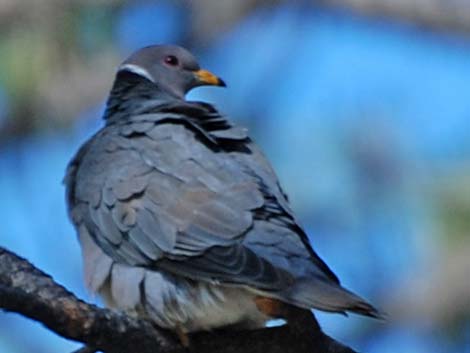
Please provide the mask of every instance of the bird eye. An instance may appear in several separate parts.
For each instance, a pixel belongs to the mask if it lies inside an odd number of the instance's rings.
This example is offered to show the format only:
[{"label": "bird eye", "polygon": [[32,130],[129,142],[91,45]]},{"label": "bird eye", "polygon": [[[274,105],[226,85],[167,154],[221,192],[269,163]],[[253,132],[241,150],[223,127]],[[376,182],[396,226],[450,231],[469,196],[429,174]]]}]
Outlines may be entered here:
[{"label": "bird eye", "polygon": [[176,66],[180,63],[179,62],[177,57],[173,55],[168,55],[170,56],[166,56],[164,60],[166,64],[170,65],[171,66]]}]

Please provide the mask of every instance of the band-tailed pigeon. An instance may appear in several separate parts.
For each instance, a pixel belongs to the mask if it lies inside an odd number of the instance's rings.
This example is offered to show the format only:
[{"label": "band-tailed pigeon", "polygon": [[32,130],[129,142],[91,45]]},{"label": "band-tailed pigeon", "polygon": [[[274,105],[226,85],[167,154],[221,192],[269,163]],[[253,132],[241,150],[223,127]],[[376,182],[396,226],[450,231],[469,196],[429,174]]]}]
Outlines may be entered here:
[{"label": "band-tailed pigeon", "polygon": [[150,318],[161,327],[187,332],[229,326],[248,328],[262,327],[272,317],[284,316],[280,307],[293,307],[343,313],[349,311],[373,317],[380,315],[375,308],[359,297],[341,286],[337,277],[315,252],[294,214],[271,166],[244,129],[233,124],[208,103],[185,101],[185,94],[194,87],[205,85],[225,86],[224,81],[205,70],[201,70],[195,58],[185,49],[175,46],[150,46],[137,51],[119,67],[104,113],[105,126],[83,145],[68,166],[65,182],[67,203],[72,221],[77,230],[82,249],[85,276],[87,288],[102,295],[107,305]]}]

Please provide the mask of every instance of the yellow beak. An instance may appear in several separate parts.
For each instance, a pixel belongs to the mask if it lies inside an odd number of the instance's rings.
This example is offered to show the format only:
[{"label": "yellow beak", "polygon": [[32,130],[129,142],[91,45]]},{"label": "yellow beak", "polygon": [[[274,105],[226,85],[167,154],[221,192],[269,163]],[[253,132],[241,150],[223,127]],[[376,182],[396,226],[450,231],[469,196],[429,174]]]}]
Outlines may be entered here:
[{"label": "yellow beak", "polygon": [[195,70],[194,74],[197,80],[200,85],[212,85],[217,86],[226,87],[226,85],[224,81],[215,75],[208,71],[203,69],[201,69],[196,71]]}]

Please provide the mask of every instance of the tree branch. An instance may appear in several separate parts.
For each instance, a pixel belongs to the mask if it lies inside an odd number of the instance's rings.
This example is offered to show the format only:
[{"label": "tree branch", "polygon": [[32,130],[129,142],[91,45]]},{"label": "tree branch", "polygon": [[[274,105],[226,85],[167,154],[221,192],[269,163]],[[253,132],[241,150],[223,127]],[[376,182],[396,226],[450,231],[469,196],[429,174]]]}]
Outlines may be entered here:
[{"label": "tree branch", "polygon": [[[139,352],[144,353],[182,353],[186,351],[170,332],[156,327],[148,321],[131,317],[124,313],[98,307],[84,302],[56,282],[48,275],[31,265],[28,261],[5,249],[0,246],[0,309],[17,313],[42,323],[51,330],[66,338],[81,342],[89,347],[109,353]],[[191,335],[191,350],[195,352],[214,353],[224,352],[229,353],[241,352],[248,353],[268,352],[273,353],[317,353],[354,353],[353,350],[337,342],[319,330],[312,334],[312,330],[300,329],[294,325],[250,331],[224,331],[202,332]],[[315,318],[311,316],[312,324],[316,323]]]}]

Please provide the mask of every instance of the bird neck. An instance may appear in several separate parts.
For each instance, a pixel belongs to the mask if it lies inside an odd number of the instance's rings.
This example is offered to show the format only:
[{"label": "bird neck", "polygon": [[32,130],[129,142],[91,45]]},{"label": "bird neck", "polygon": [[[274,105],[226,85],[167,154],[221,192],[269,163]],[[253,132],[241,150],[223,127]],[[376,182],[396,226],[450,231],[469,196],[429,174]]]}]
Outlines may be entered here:
[{"label": "bird neck", "polygon": [[107,102],[105,112],[103,117],[107,124],[128,119],[131,115],[142,114],[150,110],[154,107],[167,103],[181,101],[182,99],[160,88],[156,83],[152,82],[147,79],[133,73],[124,71],[118,73],[115,80]]}]

